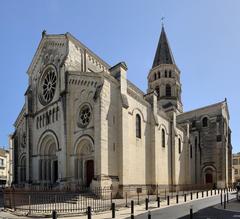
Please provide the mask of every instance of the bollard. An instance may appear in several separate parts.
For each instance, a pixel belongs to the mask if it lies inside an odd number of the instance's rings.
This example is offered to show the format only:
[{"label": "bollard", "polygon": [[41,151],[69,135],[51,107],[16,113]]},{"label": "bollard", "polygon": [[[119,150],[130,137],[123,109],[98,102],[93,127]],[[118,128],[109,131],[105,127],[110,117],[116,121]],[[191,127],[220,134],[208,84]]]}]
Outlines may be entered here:
[{"label": "bollard", "polygon": [[216,194],[216,188],[215,190],[215,196]]},{"label": "bollard", "polygon": [[148,210],[148,198],[146,198],[145,201],[145,210]]},{"label": "bollard", "polygon": [[28,213],[30,216],[31,212],[31,195],[29,195],[28,203],[29,205],[29,213]]},{"label": "bollard", "polygon": [[202,191],[202,197],[204,197],[204,191]]},{"label": "bollard", "polygon": [[160,197],[157,197],[157,206],[159,209],[160,205]]},{"label": "bollard", "polygon": [[87,208],[87,218],[90,219],[91,219],[91,207],[89,205]]},{"label": "bollard", "polygon": [[211,197],[212,195],[212,189],[211,191]]},{"label": "bollard", "polygon": [[222,206],[222,192],[220,195],[220,200]]},{"label": "bollard", "polygon": [[131,200],[131,213],[133,216],[134,212],[134,202],[135,201]]},{"label": "bollard", "polygon": [[148,219],[151,219],[151,212],[149,210],[148,215]]},{"label": "bollard", "polygon": [[179,202],[178,197],[178,195],[176,195],[176,203],[178,203]]},{"label": "bollard", "polygon": [[125,193],[126,195],[126,202],[125,207],[128,207],[127,198],[127,192]]},{"label": "bollard", "polygon": [[167,196],[167,205],[170,205],[170,198],[171,197]]},{"label": "bollard", "polygon": [[134,219],[134,214],[131,214],[131,219]]},{"label": "bollard", "polygon": [[190,195],[191,201],[193,198],[193,193],[191,191]]},{"label": "bollard", "polygon": [[185,203],[187,199],[187,195],[185,194],[184,194],[184,201]]},{"label": "bollard", "polygon": [[226,209],[226,194],[224,194],[224,209]]},{"label": "bollard", "polygon": [[229,201],[229,193],[227,191],[227,204]]},{"label": "bollard", "polygon": [[206,196],[208,197],[208,189],[206,192]]},{"label": "bollard", "polygon": [[52,219],[57,219],[57,214],[56,210],[53,210],[52,213]]},{"label": "bollard", "polygon": [[112,218],[115,218],[115,203],[112,203],[111,210],[112,208]]},{"label": "bollard", "polygon": [[190,210],[190,219],[193,219],[193,211],[191,207]]},{"label": "bollard", "polygon": [[218,190],[218,195],[220,192],[218,188]]},{"label": "bollard", "polygon": [[197,191],[196,197],[198,200],[198,193]]}]

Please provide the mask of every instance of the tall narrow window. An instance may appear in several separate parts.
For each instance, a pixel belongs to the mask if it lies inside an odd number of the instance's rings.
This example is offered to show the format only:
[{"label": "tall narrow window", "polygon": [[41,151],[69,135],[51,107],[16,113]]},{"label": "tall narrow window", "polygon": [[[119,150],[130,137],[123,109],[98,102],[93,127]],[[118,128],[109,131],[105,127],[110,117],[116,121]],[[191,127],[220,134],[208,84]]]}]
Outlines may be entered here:
[{"label": "tall narrow window", "polygon": [[141,138],[141,118],[139,114],[137,114],[136,117],[136,136],[137,138]]},{"label": "tall narrow window", "polygon": [[157,78],[157,74],[155,72],[154,76],[154,80],[158,79]]},{"label": "tall narrow window", "polygon": [[172,72],[170,70],[169,72],[169,78],[173,77],[172,76]]},{"label": "tall narrow window", "polygon": [[206,117],[204,117],[202,121],[202,125],[203,127],[207,127],[208,125],[208,118]]},{"label": "tall narrow window", "polygon": [[162,129],[162,147],[165,147],[165,131],[166,130]]},{"label": "tall narrow window", "polygon": [[181,146],[182,148],[181,143],[181,139],[179,137],[178,142],[178,146],[179,153],[180,155],[182,149]]},{"label": "tall narrow window", "polygon": [[155,90],[157,94],[158,100],[160,96],[160,90],[158,85],[155,89]]},{"label": "tall narrow window", "polygon": [[159,70],[158,72],[158,78],[162,77],[161,76],[161,74]]},{"label": "tall narrow window", "polygon": [[167,79],[167,71],[165,69],[165,76]]},{"label": "tall narrow window", "polygon": [[171,96],[171,87],[168,83],[166,86],[166,96]]},{"label": "tall narrow window", "polygon": [[192,145],[190,145],[190,158],[192,158]]}]

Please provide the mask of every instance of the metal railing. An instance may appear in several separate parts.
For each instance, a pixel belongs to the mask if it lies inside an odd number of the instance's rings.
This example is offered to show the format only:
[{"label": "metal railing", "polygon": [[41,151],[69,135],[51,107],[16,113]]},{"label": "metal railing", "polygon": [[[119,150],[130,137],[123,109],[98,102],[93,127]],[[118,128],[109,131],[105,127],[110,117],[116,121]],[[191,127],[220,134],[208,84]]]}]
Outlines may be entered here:
[{"label": "metal railing", "polygon": [[60,214],[78,214],[85,213],[88,206],[92,206],[92,211],[95,212],[110,210],[111,202],[111,190],[109,189],[96,188],[92,190],[87,189],[76,192],[68,191],[18,191],[11,189],[5,189],[3,193],[4,195],[4,208],[20,211],[26,214],[43,214],[50,215],[54,209],[56,211]]}]

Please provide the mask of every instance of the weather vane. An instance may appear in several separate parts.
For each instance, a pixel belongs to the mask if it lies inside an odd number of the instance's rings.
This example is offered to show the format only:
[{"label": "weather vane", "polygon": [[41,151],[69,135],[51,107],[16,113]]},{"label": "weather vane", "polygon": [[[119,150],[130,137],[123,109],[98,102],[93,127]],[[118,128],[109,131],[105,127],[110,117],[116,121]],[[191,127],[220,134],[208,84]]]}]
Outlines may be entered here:
[{"label": "weather vane", "polygon": [[165,17],[161,17],[162,28],[164,25],[164,21]]}]

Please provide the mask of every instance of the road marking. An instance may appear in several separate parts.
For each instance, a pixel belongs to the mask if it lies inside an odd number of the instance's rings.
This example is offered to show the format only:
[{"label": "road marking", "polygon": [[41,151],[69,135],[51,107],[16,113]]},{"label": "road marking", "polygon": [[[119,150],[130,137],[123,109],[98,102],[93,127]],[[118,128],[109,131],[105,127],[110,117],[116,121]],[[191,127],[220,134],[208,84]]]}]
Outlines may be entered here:
[{"label": "road marking", "polygon": [[240,215],[233,215],[234,218],[240,218]]}]

